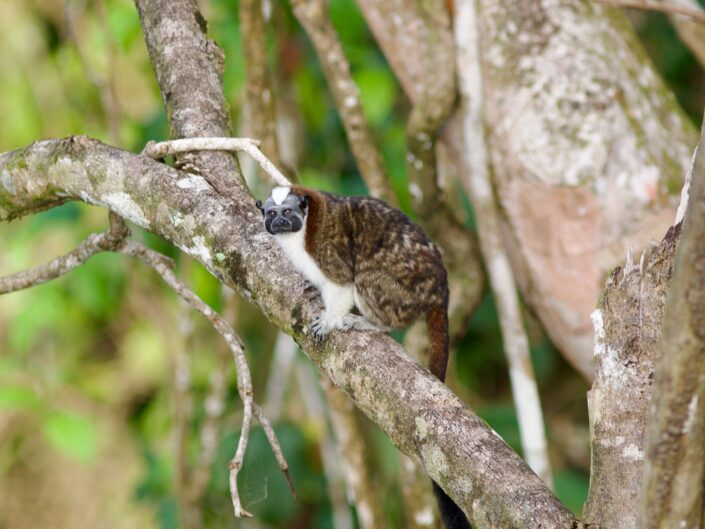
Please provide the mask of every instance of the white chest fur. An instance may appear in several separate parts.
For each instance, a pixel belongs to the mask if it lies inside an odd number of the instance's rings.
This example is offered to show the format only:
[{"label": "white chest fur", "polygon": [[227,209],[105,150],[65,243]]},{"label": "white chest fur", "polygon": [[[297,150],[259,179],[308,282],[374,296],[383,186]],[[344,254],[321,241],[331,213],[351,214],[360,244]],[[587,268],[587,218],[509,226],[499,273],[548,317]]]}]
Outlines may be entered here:
[{"label": "white chest fur", "polygon": [[284,251],[287,257],[298,271],[310,282],[320,289],[328,280],[316,263],[305,249],[305,224],[302,230],[294,233],[288,233],[276,235],[275,239]]},{"label": "white chest fur", "polygon": [[356,328],[364,330],[379,330],[361,316],[349,314],[354,305],[354,291],[353,284],[339,285],[327,278],[305,248],[305,227],[298,232],[275,235],[275,239],[283,250],[287,257],[301,274],[320,291],[325,310],[317,319],[313,327],[315,333],[320,336],[325,334],[334,329],[345,329]]}]

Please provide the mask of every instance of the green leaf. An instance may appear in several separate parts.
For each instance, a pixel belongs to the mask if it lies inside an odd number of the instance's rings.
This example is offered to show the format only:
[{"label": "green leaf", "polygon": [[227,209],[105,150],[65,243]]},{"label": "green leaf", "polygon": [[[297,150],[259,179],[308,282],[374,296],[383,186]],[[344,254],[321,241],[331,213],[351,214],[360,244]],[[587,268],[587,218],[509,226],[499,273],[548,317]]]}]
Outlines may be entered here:
[{"label": "green leaf", "polygon": [[0,387],[0,409],[25,409],[33,407],[39,402],[37,395],[28,388],[17,386],[7,386],[5,387]]},{"label": "green leaf", "polygon": [[556,473],[554,477],[556,493],[560,499],[573,513],[578,514],[582,511],[583,505],[587,497],[589,486],[589,478],[585,473],[574,470],[567,469]]},{"label": "green leaf", "polygon": [[397,86],[392,75],[389,70],[378,68],[366,68],[354,75],[357,84],[360,90],[363,109],[366,116],[372,126],[381,126],[390,115],[397,96]]},{"label": "green leaf", "polygon": [[99,437],[96,427],[88,418],[68,411],[55,411],[44,421],[43,432],[48,442],[58,451],[64,455],[81,463],[88,464],[95,460],[98,451]]}]

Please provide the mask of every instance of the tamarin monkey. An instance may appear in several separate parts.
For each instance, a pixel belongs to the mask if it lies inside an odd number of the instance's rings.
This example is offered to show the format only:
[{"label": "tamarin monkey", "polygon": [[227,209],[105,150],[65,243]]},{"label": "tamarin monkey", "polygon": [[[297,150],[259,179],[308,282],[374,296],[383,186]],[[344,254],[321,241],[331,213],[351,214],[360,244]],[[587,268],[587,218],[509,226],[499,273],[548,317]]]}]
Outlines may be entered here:
[{"label": "tamarin monkey", "polygon": [[[265,203],[256,203],[263,213],[266,230],[273,235],[295,268],[320,292],[325,310],[313,320],[311,330],[315,339],[321,339],[334,330],[358,330],[385,331],[407,327],[423,316],[426,320],[431,346],[429,369],[439,380],[444,381],[448,357],[448,294],[447,275],[440,252],[419,227],[400,211],[377,199],[365,196],[345,197],[297,186],[283,186],[274,188]],[[434,481],[434,490],[438,499],[441,515],[447,529],[469,529],[470,525],[462,511]]]}]

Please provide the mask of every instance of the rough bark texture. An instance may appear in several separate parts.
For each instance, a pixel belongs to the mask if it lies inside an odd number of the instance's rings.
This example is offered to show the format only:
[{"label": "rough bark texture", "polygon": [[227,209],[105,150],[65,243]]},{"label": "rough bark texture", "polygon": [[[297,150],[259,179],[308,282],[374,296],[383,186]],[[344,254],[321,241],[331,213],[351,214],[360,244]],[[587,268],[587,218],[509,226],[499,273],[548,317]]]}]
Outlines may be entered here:
[{"label": "rough bark texture", "polygon": [[692,127],[650,64],[625,17],[618,10],[584,2],[514,0],[500,3],[481,0],[486,115],[497,193],[506,218],[507,245],[511,250],[523,293],[538,314],[552,339],[582,373],[591,373],[592,329],[589,317],[607,273],[620,263],[629,246],[637,252],[655,238],[660,238],[670,224],[677,204],[675,196],[686,173],[696,139]]},{"label": "rough bark texture", "polygon": [[[226,137],[231,135],[229,117],[222,86],[222,77],[224,69],[224,54],[216,43],[206,38],[207,23],[193,0],[137,0],[136,2],[151,61],[159,84],[169,123],[171,139],[194,137]],[[210,184],[226,197],[233,186],[233,179],[243,186],[245,184],[236,160],[229,152],[204,152],[200,153],[190,153],[177,157],[178,165],[196,173],[205,175]]]},{"label": "rough bark texture", "polygon": [[618,268],[609,279],[597,307],[592,316],[595,327],[595,379],[588,397],[591,431],[591,477],[589,494],[583,514],[583,521],[588,524],[594,524],[603,529],[636,529],[638,525],[638,507],[644,460],[644,451],[657,343],[661,334],[661,325],[677,242],[678,230],[670,230],[662,242],[649,248],[636,266],[629,259],[624,269]]},{"label": "rough bark texture", "polygon": [[702,135],[692,175],[688,208],[683,224],[683,233],[679,245],[663,323],[663,334],[659,347],[649,429],[647,457],[644,479],[644,492],[641,505],[641,527],[645,529],[666,529],[671,528],[698,529],[702,527],[704,512],[705,493],[703,448],[705,444],[705,414],[702,409],[705,402],[705,135]]},{"label": "rough bark texture", "polygon": [[[628,247],[638,250],[647,246],[651,239],[660,238],[670,224],[676,204],[668,194],[677,194],[696,141],[694,131],[646,58],[625,17],[616,10],[583,2],[513,0],[509,2],[480,1],[480,11],[487,128],[496,189],[504,217],[505,242],[525,300],[532,304],[550,336],[570,362],[589,379],[592,375],[592,327],[589,319],[607,274],[620,263]],[[407,94],[414,102],[421,93],[420,82],[428,73],[417,59],[415,35],[419,23],[403,1],[357,0],[364,15]],[[460,112],[454,112],[439,143],[454,162],[443,169],[447,178],[463,175],[470,169],[457,164],[463,152]]]},{"label": "rough bark texture", "polygon": [[380,334],[359,332],[334,333],[324,344],[316,344],[305,331],[320,307],[305,300],[303,279],[293,272],[264,228],[251,196],[238,185],[233,190],[236,200],[221,197],[201,177],[181,172],[140,156],[135,156],[86,138],[72,138],[67,140],[38,142],[29,147],[0,156],[0,222],[69,200],[82,200],[107,207],[168,240],[206,266],[219,280],[234,288],[259,307],[274,324],[293,335],[315,364],[369,417],[377,423],[399,449],[421,463],[427,471],[468,514],[478,528],[571,527],[573,517],[543,483],[507,445],[440,382],[411,358],[390,338]]}]

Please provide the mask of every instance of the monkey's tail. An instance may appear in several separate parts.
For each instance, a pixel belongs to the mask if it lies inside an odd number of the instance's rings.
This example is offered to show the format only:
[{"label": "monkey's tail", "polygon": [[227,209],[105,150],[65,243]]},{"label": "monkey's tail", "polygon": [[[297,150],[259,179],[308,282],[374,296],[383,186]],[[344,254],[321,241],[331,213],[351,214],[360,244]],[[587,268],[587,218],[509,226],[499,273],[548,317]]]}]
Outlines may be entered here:
[{"label": "monkey's tail", "polygon": [[441,517],[443,524],[446,529],[472,529],[472,528],[464,513],[442,489],[438,484],[432,481],[433,488],[438,504]]},{"label": "monkey's tail", "polygon": [[[431,309],[427,314],[426,319],[431,348],[429,370],[440,380],[444,382],[449,355],[449,339],[447,305],[447,295],[446,302],[441,306]],[[443,490],[437,483],[432,482],[442,520],[446,529],[472,529],[464,513]]]},{"label": "monkey's tail", "polygon": [[426,316],[426,320],[431,348],[429,364],[429,370],[440,380],[444,382],[449,355],[449,337],[448,324],[447,301],[444,305],[440,305],[429,310]]}]

